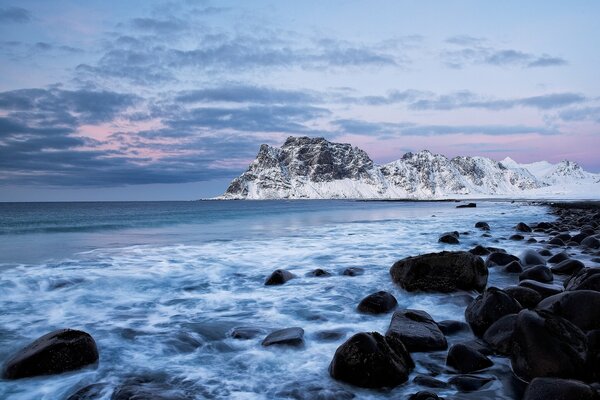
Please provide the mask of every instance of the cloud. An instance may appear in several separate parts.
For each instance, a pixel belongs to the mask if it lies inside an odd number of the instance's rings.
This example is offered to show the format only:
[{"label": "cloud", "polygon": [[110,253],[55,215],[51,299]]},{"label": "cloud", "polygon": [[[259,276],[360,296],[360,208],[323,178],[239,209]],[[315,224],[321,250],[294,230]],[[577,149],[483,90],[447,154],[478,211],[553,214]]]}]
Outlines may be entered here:
[{"label": "cloud", "polygon": [[285,90],[245,84],[226,84],[222,86],[203,89],[191,90],[183,91],[176,95],[175,101],[184,103],[213,102],[248,103],[273,104],[290,104],[309,103],[318,101],[317,96],[306,91],[296,90]]},{"label": "cloud", "polygon": [[498,136],[526,134],[554,135],[559,133],[556,129],[545,127],[537,127],[517,125],[424,125],[407,122],[399,123],[389,123],[371,122],[353,119],[343,119],[333,121],[334,126],[338,128],[340,133],[371,135],[386,138],[394,136],[431,136],[463,134],[468,135],[480,134],[481,135]]},{"label": "cloud", "polygon": [[600,106],[589,106],[591,107],[574,108],[563,111],[558,114],[560,118],[565,121],[593,121],[600,124]]},{"label": "cloud", "polygon": [[159,34],[168,34],[182,31],[188,28],[189,25],[186,21],[174,18],[166,19],[144,18],[136,18],[131,20],[131,26],[135,29],[154,33]]},{"label": "cloud", "polygon": [[5,23],[26,23],[31,21],[32,17],[30,11],[20,7],[8,7],[6,8],[0,8],[0,22]]},{"label": "cloud", "polygon": [[513,67],[530,68],[560,66],[566,65],[569,63],[563,58],[546,54],[535,54],[513,49],[498,49],[488,45],[486,40],[482,38],[476,38],[469,36],[455,36],[445,39],[447,43],[461,47],[457,50],[453,49],[442,51],[441,56],[442,60],[445,65],[451,68],[459,69],[474,64],[482,64],[505,67]]}]

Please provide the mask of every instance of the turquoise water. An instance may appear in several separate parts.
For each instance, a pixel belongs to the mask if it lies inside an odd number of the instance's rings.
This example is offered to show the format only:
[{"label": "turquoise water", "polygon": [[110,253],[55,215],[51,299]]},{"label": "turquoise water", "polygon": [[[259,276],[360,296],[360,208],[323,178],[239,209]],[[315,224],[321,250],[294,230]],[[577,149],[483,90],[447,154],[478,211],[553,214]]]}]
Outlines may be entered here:
[{"label": "turquoise water", "polygon": [[[343,389],[365,399],[388,398],[418,391],[416,386],[405,385],[388,392],[357,389],[332,380],[326,370],[337,347],[352,334],[361,331],[385,331],[391,315],[369,316],[358,314],[354,309],[362,297],[381,289],[395,294],[401,306],[426,310],[436,319],[463,319],[464,303],[459,296],[408,294],[392,284],[388,271],[393,262],[403,257],[447,249],[469,249],[476,244],[493,245],[518,253],[523,245],[501,239],[510,236],[516,223],[550,220],[545,208],[507,202],[479,202],[476,209],[456,209],[452,202],[252,201],[206,201],[198,202],[132,203],[74,203],[0,204],[0,363],[23,345],[52,330],[67,327],[88,331],[97,341],[101,359],[97,367],[61,375],[13,381],[0,381],[0,399],[64,399],[81,387],[94,383],[104,383],[100,399],[109,399],[113,388],[129,376],[160,376],[162,381],[186,391],[193,398],[267,399],[272,398],[327,398],[324,394]],[[236,340],[228,336],[231,328],[248,325],[265,331],[300,325],[305,331],[306,345],[301,349],[263,348],[260,343],[264,335],[252,340]],[[298,276],[280,287],[264,287],[264,279],[276,268],[286,268]],[[511,390],[500,378],[488,387],[482,398],[511,398]],[[441,231],[467,232],[457,247],[436,242]],[[493,238],[482,238],[473,225],[481,219],[491,224]],[[343,332],[341,340],[320,341],[318,332],[332,329]],[[364,267],[365,275],[350,278],[339,273],[346,267]],[[499,275],[492,271],[491,284],[505,285],[518,278]],[[333,273],[329,278],[305,277],[307,272],[320,267]],[[505,360],[495,359],[499,377],[508,367]],[[417,372],[424,372],[426,363],[417,361]],[[452,389],[443,389],[441,395],[454,396]]]}]

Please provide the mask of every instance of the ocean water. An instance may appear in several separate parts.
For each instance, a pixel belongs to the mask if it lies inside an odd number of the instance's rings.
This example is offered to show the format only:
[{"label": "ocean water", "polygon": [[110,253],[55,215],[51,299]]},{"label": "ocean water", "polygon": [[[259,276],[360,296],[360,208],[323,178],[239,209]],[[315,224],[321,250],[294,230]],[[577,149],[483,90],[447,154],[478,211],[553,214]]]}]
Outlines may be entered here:
[{"label": "ocean water", "polygon": [[[391,391],[359,389],[330,379],[327,368],[337,347],[354,333],[365,331],[386,331],[391,315],[371,316],[355,312],[360,299],[373,292],[386,289],[397,297],[400,307],[426,310],[437,320],[451,319],[464,320],[465,295],[410,294],[393,285],[388,268],[400,258],[434,251],[468,249],[477,244],[501,247],[518,254],[524,245],[507,240],[517,222],[551,221],[546,208],[522,203],[480,201],[475,209],[456,209],[454,202],[267,201],[204,201],[198,202],[0,204],[0,363],[32,340],[52,330],[68,327],[88,331],[98,344],[101,359],[97,366],[65,374],[12,381],[0,380],[0,399],[63,400],[86,384],[103,383],[100,398],[109,399],[113,388],[129,377],[151,377],[197,399],[342,398],[349,391],[361,399],[399,398],[422,389],[409,383]],[[484,374],[498,377],[481,392],[456,396],[453,388],[438,390],[441,395],[463,398],[512,398],[514,382],[504,379],[510,366],[505,359],[494,358],[496,365]],[[305,329],[305,345],[298,349],[260,346],[263,338],[271,330],[297,326]],[[276,268],[285,268],[299,276],[282,286],[264,286],[264,279]],[[426,372],[430,363],[444,364],[445,351],[432,354],[415,354],[416,372]],[[229,336],[232,327],[259,327],[265,332],[253,340],[236,340]],[[460,246],[437,243],[440,232],[462,231]],[[489,284],[502,286],[517,282],[517,278],[491,272]],[[492,225],[492,238],[483,238],[473,224],[481,219]],[[338,330],[343,338],[331,341],[318,340],[319,331]],[[353,277],[339,275],[347,267],[365,268],[365,275]],[[315,267],[331,271],[332,277],[305,277]]]}]

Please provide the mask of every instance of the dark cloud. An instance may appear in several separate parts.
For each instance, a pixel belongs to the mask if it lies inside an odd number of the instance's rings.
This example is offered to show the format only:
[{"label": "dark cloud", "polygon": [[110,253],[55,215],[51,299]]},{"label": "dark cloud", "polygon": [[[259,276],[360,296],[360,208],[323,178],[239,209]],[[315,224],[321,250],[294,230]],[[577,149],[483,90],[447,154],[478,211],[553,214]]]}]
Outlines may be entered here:
[{"label": "dark cloud", "polygon": [[31,21],[32,17],[30,12],[24,8],[18,7],[9,7],[5,8],[0,8],[0,22],[5,23],[25,23]]},{"label": "dark cloud", "polygon": [[485,42],[485,38],[476,37],[468,35],[456,35],[446,39],[446,42],[454,45],[467,46],[474,46],[479,45]]},{"label": "dark cloud", "polygon": [[188,22],[186,21],[174,18],[165,19],[145,18],[136,18],[131,21],[131,26],[135,29],[139,30],[146,31],[158,34],[167,34],[179,32],[184,30],[188,28],[189,26]]},{"label": "dark cloud", "polygon": [[559,115],[560,118],[565,121],[592,121],[600,124],[600,106],[591,106],[589,107],[573,108],[561,112]]}]

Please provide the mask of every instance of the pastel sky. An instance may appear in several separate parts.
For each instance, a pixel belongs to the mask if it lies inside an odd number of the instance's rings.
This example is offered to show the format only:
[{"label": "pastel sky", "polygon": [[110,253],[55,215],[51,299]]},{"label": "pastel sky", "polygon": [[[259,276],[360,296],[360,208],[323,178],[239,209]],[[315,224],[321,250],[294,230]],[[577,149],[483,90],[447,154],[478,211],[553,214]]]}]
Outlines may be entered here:
[{"label": "pastel sky", "polygon": [[366,150],[377,164],[399,159],[405,152],[426,149],[449,156],[480,155],[500,160],[508,156],[520,162],[574,160],[593,173],[600,171],[600,49],[600,1],[350,1],[346,0],[260,1],[56,1],[0,0],[0,201],[197,199],[222,193],[231,179],[244,171],[262,143],[281,145],[289,135],[322,136],[329,140],[351,143]]}]

